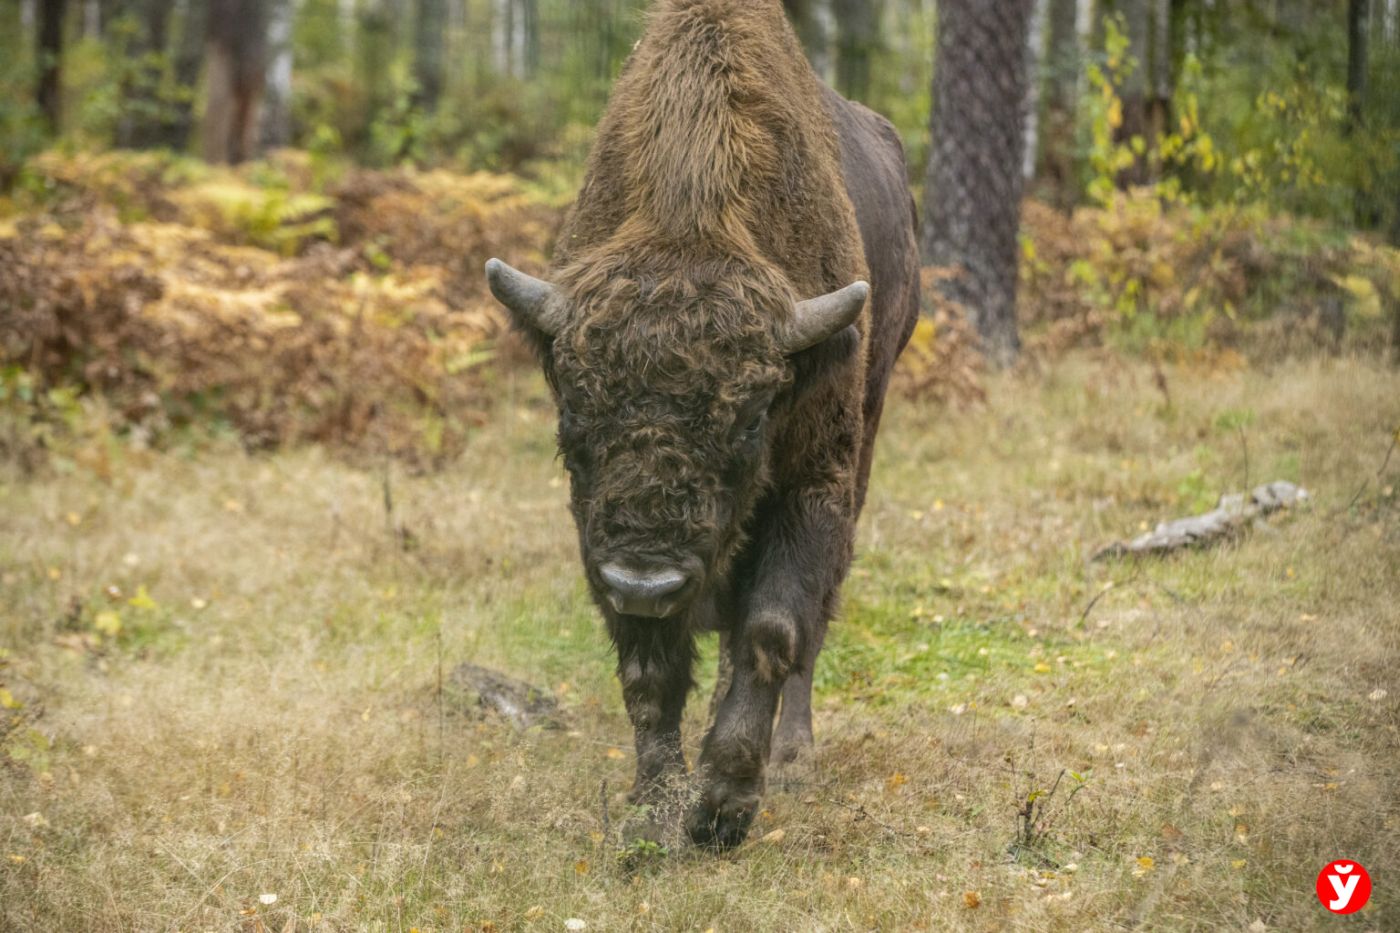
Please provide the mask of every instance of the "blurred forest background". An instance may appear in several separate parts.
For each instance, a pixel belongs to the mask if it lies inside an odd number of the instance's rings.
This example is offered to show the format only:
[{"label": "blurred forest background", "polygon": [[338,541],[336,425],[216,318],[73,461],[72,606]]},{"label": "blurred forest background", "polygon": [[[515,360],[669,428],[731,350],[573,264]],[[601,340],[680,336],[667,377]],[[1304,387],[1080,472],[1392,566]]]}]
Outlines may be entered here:
[{"label": "blurred forest background", "polygon": [[[481,287],[480,262],[495,252],[537,271],[547,264],[550,234],[575,189],[610,86],[645,23],[642,0],[0,0],[0,295],[5,401],[22,409],[20,435],[45,434],[100,397],[113,423],[154,439],[196,422],[228,427],[254,447],[312,438],[438,461],[460,446],[499,367],[520,357]],[[1400,15],[1396,0],[1014,0],[940,4],[930,0],[785,0],[817,71],[843,93],[890,117],[903,135],[923,223],[929,313],[904,364],[907,391],[976,398],[982,350],[996,364],[1105,341],[1158,357],[1207,354],[1263,357],[1304,347],[1384,346],[1399,341],[1400,226]],[[960,281],[946,271],[960,266],[983,271]],[[958,166],[993,166],[992,179]]]}]

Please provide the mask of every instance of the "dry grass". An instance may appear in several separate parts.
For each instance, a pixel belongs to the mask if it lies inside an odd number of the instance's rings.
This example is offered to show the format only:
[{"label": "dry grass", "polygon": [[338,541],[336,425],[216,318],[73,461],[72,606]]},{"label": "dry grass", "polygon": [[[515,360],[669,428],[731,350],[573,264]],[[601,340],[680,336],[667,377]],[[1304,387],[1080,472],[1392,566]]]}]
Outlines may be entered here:
[{"label": "dry grass", "polygon": [[[1348,930],[1395,929],[1399,921],[1400,682],[1400,458],[1374,476],[1400,419],[1400,381],[1393,370],[1345,359],[1290,364],[1270,372],[1165,370],[1170,405],[1149,369],[1111,357],[1077,357],[1045,375],[990,379],[987,405],[960,412],[894,399],[846,607],[822,663],[815,772],[771,793],[752,842],[725,858],[687,851],[623,864],[605,831],[599,791],[605,781],[614,833],[631,767],[628,732],[603,635],[579,583],[548,409],[536,382],[521,383],[446,474],[392,478],[393,515],[385,515],[382,479],[309,450],[256,457],[218,446],[195,455],[112,449],[100,474],[82,465],[36,478],[0,472],[3,681],[19,708],[0,711],[7,760],[0,762],[0,928],[22,930],[368,930],[555,929],[578,917],[595,929],[1245,930],[1334,929],[1311,892],[1317,870],[1332,857],[1359,858],[1377,882],[1371,905]],[[1225,550],[1148,564],[1085,565],[1094,547],[1244,483],[1246,443],[1250,480],[1299,479],[1318,501]],[[570,717],[565,729],[519,733],[438,693],[440,671],[463,658],[499,667],[555,689]],[[1066,779],[1018,847],[1017,809],[1066,768],[1082,776]],[[688,738],[703,727],[696,698]]]}]

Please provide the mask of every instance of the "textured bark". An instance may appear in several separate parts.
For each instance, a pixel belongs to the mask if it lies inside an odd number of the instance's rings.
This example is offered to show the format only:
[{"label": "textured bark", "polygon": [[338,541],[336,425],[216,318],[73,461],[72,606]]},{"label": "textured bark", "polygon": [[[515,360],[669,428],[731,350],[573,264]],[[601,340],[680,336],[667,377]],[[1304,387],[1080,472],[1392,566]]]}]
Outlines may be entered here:
[{"label": "textured bark", "polygon": [[1304,505],[1310,500],[1309,491],[1285,481],[1277,481],[1256,488],[1249,495],[1233,494],[1222,496],[1216,509],[1204,514],[1158,524],[1154,530],[1129,541],[1116,542],[1101,549],[1092,557],[1096,561],[1113,557],[1152,555],[1161,555],[1184,549],[1209,547],[1237,536],[1262,519],[1276,512]]},{"label": "textured bark", "polygon": [[416,0],[414,73],[417,85],[418,104],[429,112],[436,107],[443,88],[444,80],[446,28],[447,24],[447,5],[445,0]]},{"label": "textured bark", "polygon": [[237,163],[256,155],[260,126],[259,115],[265,83],[266,35],[265,6],[263,0],[211,0],[209,7],[208,34],[208,94],[203,131],[203,150],[206,161]]},{"label": "textured bark", "polygon": [[1023,108],[1028,84],[1025,49],[1032,11],[1032,0],[940,0],[931,125],[932,143],[927,174],[922,244],[925,261],[957,271],[943,287],[947,297],[963,306],[976,326],[986,353],[998,365],[1010,365],[1019,352],[1016,312],[1019,213],[1022,193]]},{"label": "textured bark", "polygon": [[41,0],[40,7],[37,40],[37,52],[39,71],[36,98],[41,111],[51,132],[57,133],[61,129],[62,107],[61,83],[62,78],[63,28],[67,5],[65,0]]},{"label": "textured bark", "polygon": [[836,87],[847,98],[860,101],[869,99],[870,89],[871,63],[880,43],[880,14],[882,3],[878,0],[833,0],[837,30]]}]

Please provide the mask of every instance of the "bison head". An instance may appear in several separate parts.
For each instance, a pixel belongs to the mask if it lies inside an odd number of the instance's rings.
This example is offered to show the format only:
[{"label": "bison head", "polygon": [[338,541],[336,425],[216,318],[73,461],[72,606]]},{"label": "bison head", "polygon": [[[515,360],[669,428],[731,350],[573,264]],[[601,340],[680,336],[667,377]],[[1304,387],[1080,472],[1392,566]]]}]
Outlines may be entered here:
[{"label": "bison head", "polygon": [[767,484],[770,454],[784,405],[790,401],[791,356],[814,347],[850,326],[861,312],[870,289],[863,281],[815,300],[792,302],[784,280],[775,275],[736,274],[733,268],[674,276],[614,274],[585,276],[568,288],[531,278],[494,259],[486,268],[492,292],[539,346],[559,410],[558,446],[571,477],[572,506],[588,580],[599,605],[621,617],[661,619],[682,616],[724,575],[743,537],[743,528]]}]

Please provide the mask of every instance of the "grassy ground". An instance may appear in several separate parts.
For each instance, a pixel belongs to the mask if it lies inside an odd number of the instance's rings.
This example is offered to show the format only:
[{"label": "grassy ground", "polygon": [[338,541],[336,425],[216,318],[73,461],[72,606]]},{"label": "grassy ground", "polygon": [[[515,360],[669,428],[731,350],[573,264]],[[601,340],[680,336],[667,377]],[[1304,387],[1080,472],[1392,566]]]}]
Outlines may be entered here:
[{"label": "grassy ground", "polygon": [[[332,462],[314,450],[254,458],[217,445],[193,455],[105,448],[33,478],[0,471],[1,705],[9,733],[0,762],[0,928],[20,930],[361,930],[561,929],[573,917],[594,929],[1389,930],[1400,928],[1400,682],[1400,456],[1376,476],[1400,419],[1400,377],[1369,362],[1319,360],[1260,371],[1153,370],[1109,356],[1079,356],[1042,374],[995,379],[987,406],[961,412],[893,400],[843,614],[820,664],[815,771],[772,791],[751,842],[723,858],[691,851],[622,862],[615,837],[631,767],[630,737],[604,636],[580,584],[561,468],[552,460],[552,415],[537,383],[523,379],[451,471],[426,477],[391,476],[392,512],[386,514],[383,477]],[[1147,563],[1088,564],[1093,548],[1243,484],[1300,480],[1316,501],[1224,549]],[[441,674],[467,658],[551,687],[566,709],[566,728],[518,733],[438,690]],[[1339,857],[1360,859],[1376,883],[1370,907],[1352,919],[1328,916],[1311,892],[1319,868]],[[692,749],[704,725],[699,696],[687,724]]]}]

